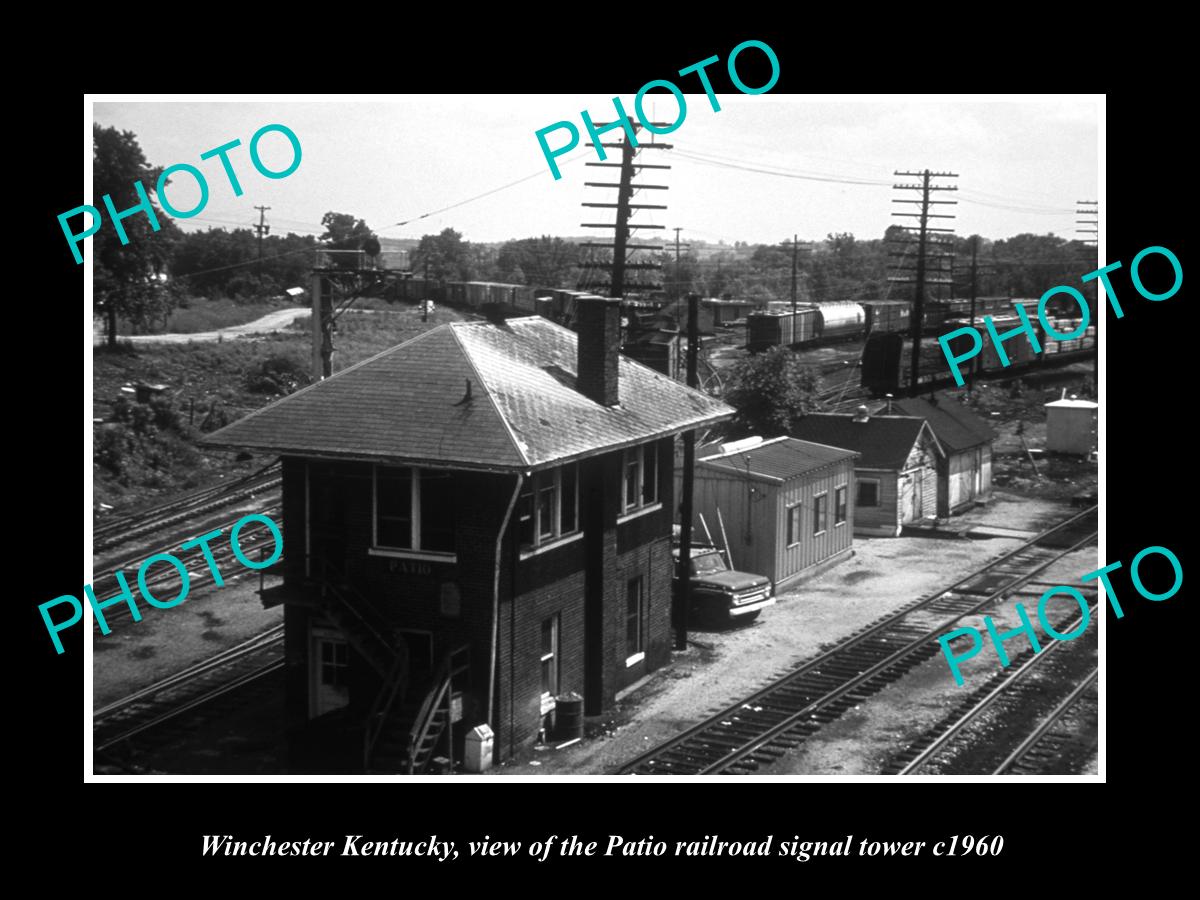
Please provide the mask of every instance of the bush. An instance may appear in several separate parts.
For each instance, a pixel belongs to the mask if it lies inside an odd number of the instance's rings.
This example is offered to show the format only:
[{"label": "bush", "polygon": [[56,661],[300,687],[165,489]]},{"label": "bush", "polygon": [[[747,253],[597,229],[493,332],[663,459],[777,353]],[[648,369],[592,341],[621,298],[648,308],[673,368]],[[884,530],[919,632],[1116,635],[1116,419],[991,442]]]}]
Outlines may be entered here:
[{"label": "bush", "polygon": [[131,454],[136,450],[136,442],[123,425],[114,424],[102,427],[96,436],[95,449],[95,459],[100,466],[115,476],[124,476]]},{"label": "bush", "polygon": [[280,288],[273,278],[269,275],[260,276],[255,273],[243,271],[231,276],[225,286],[225,292],[236,302],[271,296],[279,292]]},{"label": "bush", "polygon": [[206,433],[214,431],[224,427],[229,423],[229,418],[223,404],[218,401],[214,400],[211,404],[208,412],[199,427],[201,431]]},{"label": "bush", "polygon": [[157,429],[182,434],[184,429],[181,421],[179,412],[167,400],[155,399],[149,403],[149,408],[152,415],[152,420]]},{"label": "bush", "polygon": [[305,367],[290,357],[282,355],[274,355],[262,361],[247,372],[246,379],[247,390],[257,393],[286,395],[309,383],[310,379]]},{"label": "bush", "polygon": [[132,410],[134,405],[126,396],[121,395],[112,403],[111,421],[121,423],[130,423],[132,416]]},{"label": "bush", "polygon": [[728,435],[737,437],[755,435],[770,437],[788,433],[796,421],[806,413],[820,410],[820,404],[817,398],[821,385],[819,377],[801,363],[798,357],[785,347],[776,347],[765,353],[745,358],[732,367],[724,400],[739,411],[728,427]]}]

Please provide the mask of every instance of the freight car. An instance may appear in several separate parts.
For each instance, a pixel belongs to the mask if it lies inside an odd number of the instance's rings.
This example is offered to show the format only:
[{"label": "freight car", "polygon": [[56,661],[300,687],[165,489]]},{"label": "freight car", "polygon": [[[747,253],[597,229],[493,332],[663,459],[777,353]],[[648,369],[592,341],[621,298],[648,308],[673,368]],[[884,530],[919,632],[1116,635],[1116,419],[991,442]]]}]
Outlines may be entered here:
[{"label": "freight car", "polygon": [[772,309],[747,315],[747,349],[753,352],[765,350],[773,346],[797,346],[863,337],[868,334],[884,331],[907,331],[910,319],[910,305],[905,301],[869,301],[798,305],[794,311],[782,304],[776,304]]},{"label": "freight car", "polygon": [[752,352],[764,351],[774,346],[792,346],[813,343],[817,338],[817,310],[812,307],[800,307],[794,311],[771,311],[752,313],[747,316],[747,349]]},{"label": "freight car", "polygon": [[[577,301],[580,297],[592,296],[592,292],[505,283],[441,281],[411,278],[395,282],[391,298],[415,303],[425,299],[431,299],[449,306],[490,315],[513,316],[538,315],[568,327],[574,327]],[[622,312],[629,334],[659,328],[657,318],[664,304],[661,300],[627,298],[622,301]]]},{"label": "freight car", "polygon": [[866,334],[891,333],[908,333],[911,326],[911,302],[898,300],[868,300],[860,303],[866,313]]},{"label": "freight car", "polygon": [[[1009,365],[1002,364],[981,316],[972,324],[980,333],[983,350],[973,360],[976,374],[1014,374],[1048,363],[1087,358],[1095,352],[1097,344],[1095,326],[1089,326],[1079,338],[1061,341],[1046,333],[1038,320],[1034,320],[1040,351],[1035,351],[1030,341],[1022,335],[1003,344]],[[874,394],[899,393],[908,384],[912,350],[906,339],[897,334],[883,334],[868,338],[863,353],[861,384]],[[954,384],[948,364],[937,337],[923,341],[918,376],[921,385]],[[1081,320],[1050,316],[1048,321],[1053,330],[1061,334],[1070,334],[1078,329]],[[1018,316],[994,315],[991,322],[999,334],[1020,326]],[[949,341],[949,350],[956,355],[963,355],[974,344],[968,335],[959,335]],[[973,326],[969,319],[952,319],[945,322],[941,334],[948,334],[957,329]]]}]

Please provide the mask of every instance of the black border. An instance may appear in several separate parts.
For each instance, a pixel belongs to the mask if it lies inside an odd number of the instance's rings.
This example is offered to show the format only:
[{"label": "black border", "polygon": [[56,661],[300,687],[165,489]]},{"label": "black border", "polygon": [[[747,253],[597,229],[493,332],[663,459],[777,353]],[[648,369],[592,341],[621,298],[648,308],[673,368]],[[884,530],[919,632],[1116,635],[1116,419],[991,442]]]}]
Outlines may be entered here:
[{"label": "black border", "polygon": [[[1127,578],[1113,578],[1127,616],[1107,619],[1107,780],[1104,786],[972,784],[619,785],[619,793],[559,782],[447,792],[442,784],[284,786],[208,785],[203,791],[156,784],[138,803],[86,791],[81,774],[82,637],[73,631],[61,658],[49,647],[35,604],[79,589],[78,545],[64,537],[80,501],[74,483],[79,463],[78,384],[78,298],[82,272],[63,251],[56,214],[80,203],[76,176],[83,137],[83,94],[64,91],[38,98],[40,184],[28,184],[37,264],[14,307],[36,318],[62,304],[66,328],[29,325],[31,359],[9,375],[22,428],[13,428],[14,473],[38,492],[23,504],[18,545],[33,549],[35,561],[15,567],[24,582],[18,596],[31,636],[32,677],[19,696],[24,707],[14,776],[44,787],[46,800],[30,815],[60,829],[70,811],[85,835],[82,870],[101,878],[102,860],[116,853],[120,835],[138,834],[153,843],[156,864],[183,861],[188,878],[262,869],[263,860],[200,859],[199,834],[340,839],[341,834],[418,838],[432,832],[462,841],[483,835],[527,841],[551,832],[602,840],[610,833],[684,840],[718,832],[724,839],[761,839],[767,833],[815,840],[854,835],[903,840],[936,839],[956,833],[1005,834],[1008,842],[997,869],[994,860],[867,860],[770,863],[772,873],[860,874],[863,866],[936,872],[947,878],[973,865],[1014,874],[1020,865],[1085,859],[1090,841],[1119,831],[1126,852],[1149,848],[1162,837],[1155,820],[1122,822],[1130,804],[1143,805],[1191,766],[1177,739],[1190,724],[1179,686],[1185,638],[1184,593],[1157,605],[1134,597]],[[1126,561],[1148,544],[1166,545],[1187,565],[1178,513],[1189,508],[1190,330],[1184,320],[1184,293],[1158,304],[1136,298],[1126,278],[1115,280],[1126,314],[1120,321],[1107,312],[1108,374],[1106,395],[1108,560]],[[482,68],[464,71],[466,56],[444,52],[450,42],[408,38],[399,54],[364,83],[337,87],[402,91],[491,90],[502,105],[505,91],[623,92],[752,37],[770,42],[782,62],[777,93],[910,87],[898,76],[882,86],[824,68],[807,54],[817,35],[730,26],[705,39],[664,30],[650,39],[623,32],[593,39],[601,49],[559,49],[530,35],[521,43],[480,48]],[[1173,138],[1178,111],[1171,97],[1127,87],[1107,98],[1107,261],[1125,261],[1149,244],[1170,247],[1186,265],[1181,217],[1188,201],[1173,179],[1185,173],[1182,138]],[[420,861],[380,860],[270,860],[271,872],[303,877],[314,871],[393,873],[400,879]],[[700,881],[715,872],[748,873],[737,860],[651,860]],[[584,865],[621,874],[646,859],[574,860],[565,887]],[[510,868],[510,861],[476,860],[472,869],[493,874]],[[243,85],[202,83],[195,76],[189,90],[234,89]],[[452,889],[495,889],[496,883],[454,881]],[[847,65],[865,65],[869,41],[847,58]],[[597,889],[626,890],[629,884],[607,879]],[[1010,90],[998,77],[978,90]],[[321,91],[312,81],[280,87]],[[1110,78],[1073,86],[1090,91]]]}]

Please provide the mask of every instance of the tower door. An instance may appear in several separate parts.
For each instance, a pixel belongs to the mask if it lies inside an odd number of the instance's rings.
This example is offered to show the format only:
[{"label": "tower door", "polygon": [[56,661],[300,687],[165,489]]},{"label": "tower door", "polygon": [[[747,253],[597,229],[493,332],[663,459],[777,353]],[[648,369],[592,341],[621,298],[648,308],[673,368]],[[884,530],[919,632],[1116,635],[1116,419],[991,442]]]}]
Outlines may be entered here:
[{"label": "tower door", "polygon": [[349,705],[349,646],[346,641],[323,631],[314,633],[311,644],[310,667],[311,684],[310,693],[310,715],[314,718]]}]

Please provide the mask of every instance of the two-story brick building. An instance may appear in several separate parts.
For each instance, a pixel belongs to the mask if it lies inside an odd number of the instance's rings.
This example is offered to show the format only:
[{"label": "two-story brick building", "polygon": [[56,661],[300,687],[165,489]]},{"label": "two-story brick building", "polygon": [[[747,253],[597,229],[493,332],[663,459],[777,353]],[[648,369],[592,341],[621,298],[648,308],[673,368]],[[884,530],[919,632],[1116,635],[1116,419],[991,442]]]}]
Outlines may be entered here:
[{"label": "two-story brick building", "polygon": [[602,712],[620,690],[669,660],[671,644],[671,535],[674,512],[674,435],[730,417],[733,409],[619,354],[619,301],[594,296],[578,303],[577,334],[539,317],[443,325],[266,407],[208,437],[209,443],[280,453],[283,466],[284,583],[264,603],[285,602],[287,720],[295,768],[392,771],[421,768],[448,722],[459,732],[486,721],[496,734],[495,758],[504,759],[535,740],[558,696],[577,691],[588,715]]}]

